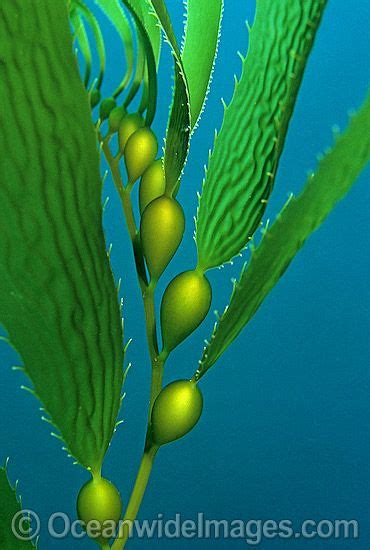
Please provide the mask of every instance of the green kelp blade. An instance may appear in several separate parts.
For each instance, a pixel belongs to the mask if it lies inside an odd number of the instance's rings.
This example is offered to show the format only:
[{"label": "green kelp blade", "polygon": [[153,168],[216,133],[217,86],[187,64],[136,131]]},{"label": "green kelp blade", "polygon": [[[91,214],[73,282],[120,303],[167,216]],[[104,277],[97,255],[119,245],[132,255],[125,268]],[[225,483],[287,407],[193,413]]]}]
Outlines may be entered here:
[{"label": "green kelp blade", "polygon": [[265,231],[262,241],[257,248],[252,250],[251,259],[241,275],[239,282],[235,283],[230,303],[216,326],[215,331],[205,349],[196,377],[200,378],[216,361],[228,347],[254,315],[268,294],[277,283],[309,236],[320,226],[339,200],[341,200],[350,189],[361,172],[370,160],[370,94],[358,113],[352,117],[347,130],[338,137],[333,147],[320,161],[316,173],[309,177],[308,181],[299,197],[292,197],[277,218],[271,228]]},{"label": "green kelp blade", "polygon": [[[31,535],[31,531],[27,532],[28,527],[25,518],[22,514],[22,505],[16,494],[16,488],[12,487],[7,476],[6,468],[0,467],[0,548],[3,550],[31,550],[35,548],[33,543],[16,537],[12,528],[12,523],[15,530],[19,526],[25,532],[23,536],[27,537]],[[13,517],[17,520],[13,522]],[[20,531],[16,531],[20,533],[22,535]]]},{"label": "green kelp blade", "polygon": [[[160,58],[162,38],[162,32],[157,17],[149,0],[140,0],[141,6],[142,21],[145,32],[148,36],[152,49],[154,57],[156,69],[158,72]],[[139,112],[142,114],[145,109],[150,113],[150,107],[151,103],[150,92],[151,80],[156,75],[151,71],[150,62],[148,66],[148,54],[147,56],[147,63],[145,68],[143,92],[141,102],[139,108]],[[147,116],[147,126],[149,120],[154,118],[155,113],[154,111],[152,116]]]},{"label": "green kelp blade", "polygon": [[11,343],[21,355],[27,375],[31,378],[35,392],[43,403],[53,422],[60,431],[70,453],[84,466],[98,471],[113,433],[119,409],[123,375],[122,325],[116,290],[108,259],[102,226],[101,185],[97,146],[87,94],[82,85],[73,51],[65,0],[3,0],[0,5],[1,60],[0,65],[0,321],[6,329]]},{"label": "green kelp blade", "polygon": [[91,74],[92,64],[92,53],[88,37],[84,23],[82,18],[76,9],[72,8],[69,15],[74,34],[76,40],[80,50],[85,63],[85,69],[84,84],[87,89],[89,84]]},{"label": "green kelp blade", "polygon": [[131,88],[128,98],[131,101],[139,88],[142,81],[145,80],[143,94],[145,97],[145,107],[147,110],[145,123],[150,126],[154,118],[156,110],[157,92],[157,72],[156,59],[152,44],[152,41],[146,27],[146,21],[149,16],[143,14],[145,9],[149,10],[150,6],[142,0],[122,0],[129,10],[135,21],[138,35],[138,62],[134,83],[136,78],[135,91]]},{"label": "green kelp blade", "polygon": [[189,88],[191,115],[191,127],[195,127],[202,111],[209,88],[217,52],[221,23],[223,7],[223,0],[188,0],[186,4],[187,15],[185,31],[184,46],[182,52],[182,60]]},{"label": "green kelp blade", "polygon": [[136,60],[136,65],[129,91],[128,92],[125,98],[124,103],[126,110],[132,102],[136,96],[144,80],[145,72],[146,59],[145,58],[145,50],[144,45],[140,31],[138,30],[136,25],[137,34],[136,32],[137,40]]},{"label": "green kelp blade", "polygon": [[130,24],[122,7],[119,0],[94,0],[95,2],[110,21],[116,30],[119,36],[123,46],[126,63],[126,69],[122,79],[119,85],[112,95],[116,97],[127,87],[133,74],[134,64],[134,51],[133,38]]},{"label": "green kelp blade", "polygon": [[159,22],[171,48],[174,60],[175,74],[173,102],[171,108],[167,129],[165,145],[164,162],[164,166],[166,178],[166,189],[169,194],[175,193],[178,187],[179,182],[187,157],[189,146],[191,121],[190,114],[190,103],[188,86],[179,48],[167,8],[163,0],[150,0],[153,6]]},{"label": "green kelp blade", "polygon": [[162,32],[161,27],[158,23],[158,19],[151,3],[150,0],[131,0],[133,7],[137,6],[141,6],[141,10],[142,20],[149,38],[152,47],[156,66],[158,70],[160,58],[162,39]]},{"label": "green kelp blade", "polygon": [[230,105],[225,109],[223,125],[215,143],[206,174],[197,216],[196,239],[200,267],[205,270],[221,265],[236,256],[246,245],[259,225],[272,189],[289,122],[306,63],[326,4],[326,0],[282,0],[278,1],[257,0],[255,21],[251,31],[248,55],[243,62],[241,78],[235,89]]},{"label": "green kelp blade", "polygon": [[106,55],[104,39],[98,21],[95,16],[92,12],[87,6],[83,0],[73,0],[77,10],[82,18],[83,17],[91,29],[94,36],[95,44],[99,59],[99,74],[96,83],[96,88],[100,90],[103,80],[105,71],[106,63]]}]

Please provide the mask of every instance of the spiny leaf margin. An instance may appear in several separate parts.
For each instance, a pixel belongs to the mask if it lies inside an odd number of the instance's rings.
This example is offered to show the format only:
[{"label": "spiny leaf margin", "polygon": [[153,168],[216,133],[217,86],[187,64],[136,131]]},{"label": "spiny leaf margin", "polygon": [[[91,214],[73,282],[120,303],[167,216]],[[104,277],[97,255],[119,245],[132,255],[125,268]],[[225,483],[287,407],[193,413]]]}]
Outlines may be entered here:
[{"label": "spiny leaf margin", "polygon": [[301,194],[297,197],[291,197],[270,229],[265,230],[261,242],[256,249],[252,248],[251,257],[248,264],[243,270],[239,281],[235,283],[230,303],[215,326],[214,332],[206,346],[198,369],[194,377],[199,380],[215,363],[252,318],[269,293],[275,286],[310,235],[320,226],[336,205],[347,193],[362,171],[370,161],[370,93],[358,113],[353,115],[346,131],[337,137],[333,148],[320,160],[317,171],[310,176]]},{"label": "spiny leaf margin", "polygon": [[215,140],[214,149],[210,157],[199,203],[196,225],[196,238],[199,266],[205,271],[229,261],[245,247],[259,225],[272,189],[287,130],[308,57],[312,47],[326,4],[326,0],[310,0],[303,3],[299,0],[283,0],[279,3],[268,0],[258,0],[254,25],[251,30],[248,54],[243,60],[242,75],[236,86],[231,102],[225,110],[222,128]]},{"label": "spiny leaf margin", "polygon": [[53,423],[60,430],[69,451],[84,467],[99,471],[114,430],[121,399],[123,372],[123,340],[121,320],[115,286],[106,251],[102,223],[101,186],[98,152],[88,99],[79,76],[73,52],[65,0],[3,0],[0,6],[0,32],[4,44],[0,69],[0,234],[0,320],[8,332],[10,343],[18,351],[25,365],[25,372],[32,380],[35,393],[43,403]]},{"label": "spiny leaf margin", "polygon": [[181,57],[180,51],[167,8],[163,0],[150,0],[167,41],[170,46],[174,60],[175,72],[175,80],[173,100],[170,112],[166,135],[164,158],[164,165],[166,180],[166,191],[170,194],[176,194],[179,183],[188,154],[190,142],[191,114],[190,116],[190,101],[188,85]]},{"label": "spiny leaf margin", "polygon": [[[138,30],[139,39],[141,48],[145,54],[142,61],[146,61],[147,79],[147,102],[146,125],[150,126],[154,118],[156,110],[157,92],[157,80],[156,57],[152,44],[152,40],[147,30],[146,26],[147,16],[143,15],[145,6],[148,10],[149,5],[146,0],[138,2],[137,0],[123,0],[124,4],[128,8],[134,19]],[[144,62],[143,70],[145,71],[145,64]],[[143,71],[142,77],[144,77],[144,73]]]},{"label": "spiny leaf margin", "polygon": [[[15,536],[12,530],[12,522],[14,517],[18,517],[17,514],[20,514],[23,509],[21,499],[17,497],[17,483],[14,488],[8,479],[7,468],[8,461],[6,461],[5,467],[0,467],[0,547],[4,550],[31,550],[37,547],[30,541],[23,541],[15,537]],[[18,519],[17,523],[20,523]]]},{"label": "spiny leaf margin", "polygon": [[191,115],[190,114],[192,131],[196,126],[203,110],[205,102],[209,89],[216,58],[221,29],[221,24],[224,4],[223,0],[188,0],[185,2],[186,12],[186,21],[181,56],[189,90]]}]

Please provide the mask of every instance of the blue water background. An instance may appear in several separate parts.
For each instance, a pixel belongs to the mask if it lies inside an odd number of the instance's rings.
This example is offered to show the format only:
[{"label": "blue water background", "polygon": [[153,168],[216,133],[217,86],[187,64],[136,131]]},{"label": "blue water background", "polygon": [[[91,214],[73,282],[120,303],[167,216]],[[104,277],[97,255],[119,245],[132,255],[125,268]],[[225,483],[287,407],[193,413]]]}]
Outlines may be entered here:
[{"label": "blue water background", "polygon": [[[244,332],[201,383],[206,405],[199,426],[186,439],[161,450],[139,517],[154,518],[161,512],[169,520],[178,512],[185,519],[195,519],[199,511],[213,519],[291,519],[299,526],[301,519],[357,519],[361,525],[359,540],[263,540],[261,548],[368,548],[370,541],[370,245],[369,229],[370,173],[367,169],[347,197],[308,242]],[[299,192],[308,171],[316,167],[316,155],[332,144],[332,125],[346,126],[349,111],[360,106],[370,81],[370,3],[366,0],[330,0],[309,62],[266,218],[273,219],[292,191]],[[1,456],[10,456],[9,472],[12,482],[17,478],[25,507],[37,510],[44,524],[40,550],[94,548],[90,541],[53,540],[44,536],[47,519],[53,511],[63,511],[74,517],[74,498],[79,487],[88,476],[67,458],[59,441],[49,436],[50,427],[41,421],[38,401],[19,387],[26,379],[9,368],[20,359],[1,343],[0,360],[2,368],[0,412]],[[108,180],[105,192],[110,198],[105,217],[107,241],[113,243],[112,260],[116,277],[123,276],[122,290],[125,301],[126,339],[133,338],[127,359],[133,364],[125,386],[126,397],[122,413],[124,424],[119,428],[107,457],[104,473],[118,484],[126,503],[141,454],[146,420],[149,385],[149,365],[144,343],[142,306],[133,271],[132,256],[114,189]],[[193,221],[208,151],[212,145],[214,129],[220,127],[223,111],[220,99],[231,100],[234,74],[240,74],[241,63],[235,51],[247,52],[246,19],[253,20],[254,2],[227,0],[218,59],[208,103],[194,138],[179,197],[188,220],[186,234],[180,250],[161,283],[160,292],[173,275],[194,265]],[[201,354],[204,338],[209,337],[214,320],[212,312],[200,330],[174,352],[166,371],[166,381],[192,375]],[[245,540],[148,540],[131,542],[130,548],[225,548],[246,548]],[[171,57],[167,46],[163,45],[158,112],[154,127],[160,137],[164,134],[171,92]],[[222,310],[229,300],[232,277],[237,277],[248,254],[232,265],[209,273],[214,289],[213,309]],[[112,89],[112,73],[121,53],[111,34],[106,90]],[[184,11],[181,1],[168,1],[180,37]]]}]

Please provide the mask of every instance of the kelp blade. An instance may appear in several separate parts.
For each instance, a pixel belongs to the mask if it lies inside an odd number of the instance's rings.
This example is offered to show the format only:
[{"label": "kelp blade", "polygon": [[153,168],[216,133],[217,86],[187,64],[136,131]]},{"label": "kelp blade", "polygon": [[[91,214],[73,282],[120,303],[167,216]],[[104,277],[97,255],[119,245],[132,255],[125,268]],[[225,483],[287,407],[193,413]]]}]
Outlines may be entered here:
[{"label": "kelp blade", "polygon": [[[22,507],[20,502],[17,497],[15,488],[12,487],[8,479],[6,469],[1,467],[0,470],[0,548],[4,550],[31,550],[36,547],[30,541],[22,540],[16,537],[12,529],[13,517],[19,517],[14,526],[20,526],[26,531],[25,517],[21,513]],[[27,537],[28,533],[22,536]]]},{"label": "kelp blade", "polygon": [[93,34],[98,55],[99,59],[99,72],[98,76],[96,80],[96,88],[100,90],[103,80],[105,71],[106,63],[106,51],[104,39],[99,23],[96,17],[83,0],[72,0],[72,4],[80,15],[86,22],[90,28]]},{"label": "kelp blade", "polygon": [[115,287],[106,251],[102,225],[101,186],[98,155],[87,95],[80,80],[73,52],[65,0],[3,0],[0,6],[0,34],[2,46],[0,69],[0,321],[5,326],[12,344],[22,357],[26,372],[33,382],[35,391],[63,436],[69,451],[82,465],[98,471],[112,436],[119,408],[122,382],[122,326]]},{"label": "kelp blade", "polygon": [[118,96],[121,92],[128,84],[132,76],[134,64],[134,52],[133,39],[130,25],[125,13],[120,4],[120,0],[95,0],[95,2],[103,12],[109,19],[116,30],[121,40],[123,46],[126,59],[126,70],[120,84],[113,94],[114,97]]},{"label": "kelp blade", "polygon": [[182,57],[183,64],[189,89],[191,116],[191,126],[194,128],[202,111],[209,86],[214,66],[217,51],[223,7],[223,0],[188,0],[186,4],[187,14],[186,27]]},{"label": "kelp blade", "polygon": [[158,20],[150,0],[131,0],[133,7],[140,7],[143,20],[146,31],[149,37],[150,41],[152,47],[156,65],[158,69],[160,58],[162,38],[162,33],[160,25],[158,24]]},{"label": "kelp blade", "polygon": [[72,7],[69,15],[75,38],[78,46],[80,50],[85,63],[85,69],[84,84],[87,89],[89,84],[91,74],[92,64],[92,53],[88,36],[83,19],[78,12],[75,7]]},{"label": "kelp blade", "polygon": [[[141,18],[143,27],[142,34],[147,35],[154,57],[155,66],[155,70],[152,70],[151,63],[151,58],[150,53],[148,56],[148,46],[145,47],[146,53],[146,64],[144,76],[144,88],[139,109],[140,114],[147,108],[146,123],[149,126],[154,118],[156,106],[152,101],[153,95],[151,92],[153,87],[153,80],[156,80],[156,72],[158,71],[160,58],[162,39],[162,31],[150,0],[137,0],[133,5],[141,5]],[[157,86],[156,81],[154,86]]]},{"label": "kelp blade", "polygon": [[[156,110],[157,94],[157,62],[159,54],[160,42],[153,39],[153,34],[152,21],[156,21],[152,15],[148,13],[149,5],[145,0],[123,0],[124,4],[129,10],[135,21],[138,34],[138,40],[139,56],[142,60],[138,60],[139,73],[137,69],[135,77],[137,80],[138,88],[144,78],[145,84],[143,93],[142,106],[147,109],[145,124],[150,126],[154,118]],[[142,62],[142,70],[140,75],[140,64]],[[147,22],[150,17],[150,24],[148,27]],[[129,93],[132,95],[132,88]],[[144,77],[146,72],[146,79]]]},{"label": "kelp blade", "polygon": [[370,93],[364,104],[357,114],[352,117],[349,127],[337,140],[331,151],[326,154],[320,162],[316,173],[310,177],[303,191],[297,198],[293,197],[279,215],[272,227],[266,231],[260,244],[253,252],[247,268],[243,272],[239,281],[235,284],[234,291],[229,305],[216,326],[214,334],[205,349],[196,377],[200,378],[216,361],[228,347],[254,315],[268,294],[277,283],[309,236],[318,228],[335,206],[338,201],[342,199],[370,160]]},{"label": "kelp blade", "polygon": [[196,239],[200,266],[205,270],[228,262],[245,247],[261,221],[273,184],[288,125],[304,70],[327,0],[283,0],[279,1],[257,0],[255,22],[251,31],[248,55],[244,61],[241,78],[237,85],[230,105],[225,109],[224,120],[210,159],[200,200],[197,220]]},{"label": "kelp blade", "polygon": [[187,157],[189,146],[191,121],[190,114],[190,103],[188,86],[180,52],[169,15],[165,4],[163,0],[150,0],[153,6],[159,22],[171,48],[174,60],[175,74],[174,94],[167,128],[164,159],[164,166],[166,178],[166,188],[169,193],[175,193],[178,187],[179,182]]}]

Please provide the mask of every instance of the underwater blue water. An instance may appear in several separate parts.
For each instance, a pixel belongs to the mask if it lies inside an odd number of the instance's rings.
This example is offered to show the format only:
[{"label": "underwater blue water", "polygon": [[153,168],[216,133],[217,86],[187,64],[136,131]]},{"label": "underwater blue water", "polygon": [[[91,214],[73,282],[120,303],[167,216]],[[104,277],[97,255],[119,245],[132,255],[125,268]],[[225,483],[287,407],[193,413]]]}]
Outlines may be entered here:
[{"label": "underwater blue water", "polygon": [[[370,539],[370,238],[369,234],[370,172],[368,168],[347,197],[308,242],[245,331],[201,383],[206,406],[199,426],[186,438],[160,451],[139,518],[156,518],[158,513],[171,520],[178,512],[183,519],[195,520],[200,511],[209,519],[275,520],[290,519],[298,526],[303,519],[356,519],[361,527],[359,540],[264,539],[260,548],[369,548]],[[370,3],[366,0],[330,0],[305,76],[267,216],[273,219],[291,191],[299,191],[308,171],[316,166],[316,155],[330,145],[333,124],[345,128],[349,111],[358,107],[365,96],[370,80]],[[10,456],[9,473],[13,481],[18,478],[24,506],[38,511],[43,525],[40,550],[94,548],[90,541],[54,540],[45,535],[47,519],[54,510],[74,515],[74,496],[87,475],[61,452],[59,441],[49,436],[49,426],[40,420],[39,404],[19,386],[25,382],[22,373],[12,372],[9,366],[18,361],[15,354],[1,343],[0,458]],[[126,384],[123,411],[124,423],[117,432],[106,460],[105,472],[119,487],[126,502],[138,466],[145,429],[149,371],[148,358],[144,345],[143,318],[130,250],[115,193],[109,180],[105,189],[110,198],[105,217],[107,241],[113,243],[112,259],[116,276],[123,278],[122,291],[125,301],[126,339],[133,338],[127,359],[133,363]],[[240,74],[240,61],[235,51],[247,51],[246,18],[253,19],[254,2],[227,0],[218,60],[207,105],[194,139],[180,194],[188,221],[185,239],[160,288],[179,271],[194,266],[193,220],[208,150],[212,145],[214,128],[219,128],[222,118],[221,96],[228,102],[233,91],[233,74]],[[166,371],[166,380],[192,375],[201,353],[204,338],[209,336],[215,317],[211,314],[202,328],[175,351]],[[246,540],[163,540],[132,540],[129,548],[247,548]],[[171,59],[166,44],[163,49],[158,112],[154,127],[163,136],[171,93]],[[223,310],[231,291],[231,277],[237,277],[245,258],[210,274],[214,289],[213,309]],[[110,43],[107,89],[120,53],[112,36]],[[182,2],[168,2],[180,36],[183,17]]]}]

